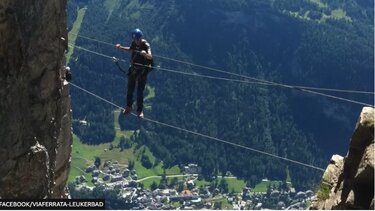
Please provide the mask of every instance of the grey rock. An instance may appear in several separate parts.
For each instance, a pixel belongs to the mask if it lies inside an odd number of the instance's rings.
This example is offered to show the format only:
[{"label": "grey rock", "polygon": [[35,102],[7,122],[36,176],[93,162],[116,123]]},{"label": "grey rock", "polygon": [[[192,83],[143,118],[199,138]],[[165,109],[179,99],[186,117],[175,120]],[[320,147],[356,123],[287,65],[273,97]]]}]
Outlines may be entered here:
[{"label": "grey rock", "polygon": [[68,174],[72,139],[71,130],[71,115],[69,91],[68,86],[64,86],[62,80],[64,60],[64,53],[68,43],[60,38],[67,38],[66,23],[66,0],[42,0],[38,1],[16,0],[0,0],[0,120],[0,134],[2,145],[0,152],[0,198],[67,198],[66,185]]},{"label": "grey rock", "polygon": [[338,156],[333,156],[330,163],[323,176],[322,182],[331,186],[328,199],[320,199],[316,197],[309,209],[373,209],[374,199],[374,108],[364,107],[360,115],[350,142],[349,151],[346,157],[342,159]]}]

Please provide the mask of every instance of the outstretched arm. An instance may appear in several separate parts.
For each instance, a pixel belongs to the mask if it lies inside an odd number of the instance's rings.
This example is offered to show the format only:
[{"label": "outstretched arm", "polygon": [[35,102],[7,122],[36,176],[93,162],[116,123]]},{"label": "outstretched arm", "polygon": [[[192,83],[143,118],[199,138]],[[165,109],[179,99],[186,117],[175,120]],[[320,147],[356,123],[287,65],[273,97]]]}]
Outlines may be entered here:
[{"label": "outstretched arm", "polygon": [[115,47],[121,50],[123,50],[127,52],[131,51],[130,47],[121,46],[120,44],[116,44]]}]

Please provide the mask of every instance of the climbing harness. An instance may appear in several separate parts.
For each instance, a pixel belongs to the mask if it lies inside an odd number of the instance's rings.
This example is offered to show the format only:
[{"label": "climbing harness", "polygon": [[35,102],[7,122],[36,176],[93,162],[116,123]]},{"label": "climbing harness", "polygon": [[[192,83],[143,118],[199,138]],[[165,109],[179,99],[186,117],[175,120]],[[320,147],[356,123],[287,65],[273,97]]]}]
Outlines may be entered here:
[{"label": "climbing harness", "polygon": [[119,62],[120,60],[118,58],[114,57],[112,57],[112,62],[117,66],[119,70],[125,74],[127,74],[127,72],[120,66]]}]

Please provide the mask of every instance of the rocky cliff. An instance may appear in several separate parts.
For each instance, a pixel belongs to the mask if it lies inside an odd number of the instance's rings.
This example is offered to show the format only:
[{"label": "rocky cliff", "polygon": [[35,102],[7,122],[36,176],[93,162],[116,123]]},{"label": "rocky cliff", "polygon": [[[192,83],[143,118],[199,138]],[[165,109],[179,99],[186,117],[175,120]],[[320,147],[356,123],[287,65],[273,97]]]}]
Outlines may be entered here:
[{"label": "rocky cliff", "polygon": [[64,54],[67,44],[66,15],[66,0],[40,0],[36,1],[24,0],[0,0],[0,7],[0,137],[1,141],[0,154],[0,198],[57,198],[66,197],[65,187],[68,175],[72,139],[71,130],[71,115],[69,91],[62,78],[63,74]]},{"label": "rocky cliff", "polygon": [[323,176],[319,191],[310,209],[374,209],[374,108],[364,107],[361,113],[351,140],[348,153],[344,158],[338,155],[334,155]]}]

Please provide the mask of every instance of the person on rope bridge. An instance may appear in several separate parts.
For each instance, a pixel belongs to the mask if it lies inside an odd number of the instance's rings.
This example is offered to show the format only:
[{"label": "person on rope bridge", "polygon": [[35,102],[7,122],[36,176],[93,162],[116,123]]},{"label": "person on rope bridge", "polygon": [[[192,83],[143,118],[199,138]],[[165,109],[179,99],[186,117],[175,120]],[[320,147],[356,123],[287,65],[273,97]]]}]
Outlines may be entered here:
[{"label": "person on rope bridge", "polygon": [[130,113],[132,109],[133,99],[133,93],[137,82],[137,116],[141,118],[144,116],[143,109],[143,93],[146,85],[148,73],[152,70],[153,59],[150,44],[143,38],[144,34],[139,28],[132,31],[132,38],[133,40],[130,47],[126,47],[116,44],[116,48],[123,50],[127,52],[132,52],[131,56],[130,65],[128,72],[128,78],[127,103],[124,112],[125,116]]}]

